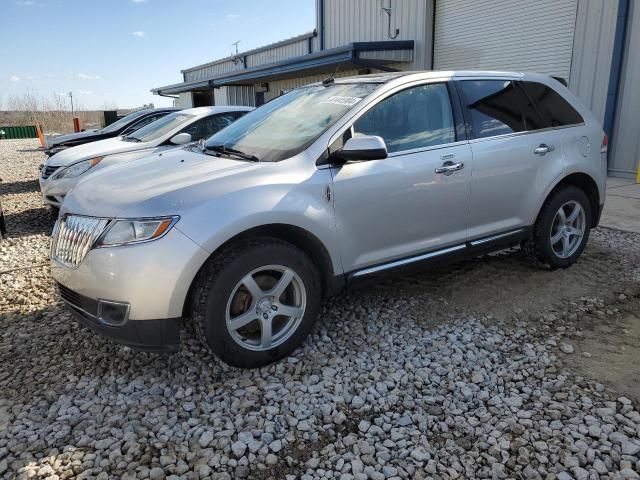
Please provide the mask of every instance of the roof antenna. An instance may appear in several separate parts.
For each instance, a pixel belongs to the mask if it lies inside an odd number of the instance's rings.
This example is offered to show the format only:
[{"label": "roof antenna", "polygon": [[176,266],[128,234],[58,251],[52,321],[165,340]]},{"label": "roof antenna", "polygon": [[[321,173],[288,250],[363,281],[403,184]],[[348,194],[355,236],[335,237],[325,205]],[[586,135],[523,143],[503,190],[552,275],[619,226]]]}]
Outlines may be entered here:
[{"label": "roof antenna", "polygon": [[339,70],[340,66],[338,65],[333,73],[328,77],[322,80],[322,84],[323,86],[327,86],[332,84],[335,83],[335,77],[337,74]]}]

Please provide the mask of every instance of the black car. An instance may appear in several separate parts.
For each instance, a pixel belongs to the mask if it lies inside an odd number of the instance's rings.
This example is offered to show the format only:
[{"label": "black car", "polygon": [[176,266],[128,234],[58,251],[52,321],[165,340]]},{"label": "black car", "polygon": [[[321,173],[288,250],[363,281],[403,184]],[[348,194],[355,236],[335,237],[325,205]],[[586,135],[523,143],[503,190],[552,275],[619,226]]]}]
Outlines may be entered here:
[{"label": "black car", "polygon": [[87,131],[54,137],[48,141],[44,152],[50,156],[64,149],[91,142],[119,136],[131,133],[148,124],[178,109],[168,107],[162,108],[140,110],[129,114],[113,123],[101,129],[93,131]]}]

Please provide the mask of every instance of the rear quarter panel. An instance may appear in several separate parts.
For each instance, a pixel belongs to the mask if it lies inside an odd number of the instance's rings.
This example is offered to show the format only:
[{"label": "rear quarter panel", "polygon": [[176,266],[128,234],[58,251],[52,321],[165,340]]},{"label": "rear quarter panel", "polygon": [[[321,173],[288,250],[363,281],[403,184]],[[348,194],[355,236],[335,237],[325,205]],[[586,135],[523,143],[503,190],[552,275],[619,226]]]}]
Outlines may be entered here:
[{"label": "rear quarter panel", "polygon": [[[580,114],[585,122],[581,125],[553,129],[553,136],[561,146],[562,152],[562,174],[556,177],[546,187],[540,198],[535,213],[539,212],[544,202],[553,189],[565,178],[574,173],[583,173],[589,175],[595,182],[598,188],[600,206],[605,202],[607,173],[606,156],[601,155],[601,145],[604,133],[601,124],[588,107],[575,95],[567,88],[559,82],[545,75],[533,74],[527,74],[524,79],[542,83],[551,87],[563,96]],[[536,220],[534,216],[532,223]]]}]

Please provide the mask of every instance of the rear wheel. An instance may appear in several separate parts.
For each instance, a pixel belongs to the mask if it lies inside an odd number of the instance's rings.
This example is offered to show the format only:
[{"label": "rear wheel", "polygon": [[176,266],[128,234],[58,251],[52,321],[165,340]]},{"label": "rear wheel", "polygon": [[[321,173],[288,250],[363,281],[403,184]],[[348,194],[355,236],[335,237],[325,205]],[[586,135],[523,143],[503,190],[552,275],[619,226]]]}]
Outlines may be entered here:
[{"label": "rear wheel", "polygon": [[277,239],[269,238],[259,238],[246,241],[226,249],[210,259],[201,272],[194,287],[193,316],[194,325],[201,339],[225,362],[235,366],[253,368],[262,366],[287,356],[306,338],[317,316],[320,304],[321,290],[319,275],[312,261],[297,247]]},{"label": "rear wheel", "polygon": [[571,186],[566,186],[552,195],[544,204],[534,230],[533,246],[536,257],[541,261],[548,264],[553,268],[567,268],[575,262],[585,248],[589,235],[592,215],[589,201],[585,193],[577,187]]}]

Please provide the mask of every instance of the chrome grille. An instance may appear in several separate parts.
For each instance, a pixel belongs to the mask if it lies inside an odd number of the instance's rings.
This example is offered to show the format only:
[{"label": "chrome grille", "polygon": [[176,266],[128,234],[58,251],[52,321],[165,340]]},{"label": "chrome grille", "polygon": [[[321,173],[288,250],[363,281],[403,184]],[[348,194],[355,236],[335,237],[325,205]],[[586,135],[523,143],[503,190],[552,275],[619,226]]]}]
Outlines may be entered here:
[{"label": "chrome grille", "polygon": [[41,175],[43,179],[46,179],[52,174],[60,167],[56,166],[46,166],[41,170]]},{"label": "chrome grille", "polygon": [[56,225],[54,232],[52,243],[52,254],[53,258],[67,266],[76,267],[82,262],[87,253],[104,230],[108,222],[107,219],[69,215],[59,220]]}]

